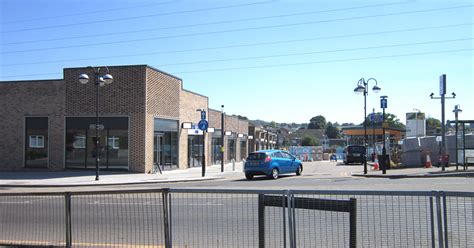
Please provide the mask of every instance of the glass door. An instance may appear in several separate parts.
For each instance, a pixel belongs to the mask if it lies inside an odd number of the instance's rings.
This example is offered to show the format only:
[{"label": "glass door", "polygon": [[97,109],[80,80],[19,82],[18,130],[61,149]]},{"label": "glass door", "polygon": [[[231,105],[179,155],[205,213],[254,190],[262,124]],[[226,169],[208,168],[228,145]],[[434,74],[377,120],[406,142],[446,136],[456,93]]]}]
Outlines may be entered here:
[{"label": "glass door", "polygon": [[198,167],[202,166],[202,156],[204,147],[203,145],[204,141],[203,136],[194,135],[190,135],[189,137],[188,135],[188,167]]},{"label": "glass door", "polygon": [[153,161],[155,165],[159,166],[163,169],[164,162],[163,161],[163,133],[155,133],[154,138],[154,157]]}]

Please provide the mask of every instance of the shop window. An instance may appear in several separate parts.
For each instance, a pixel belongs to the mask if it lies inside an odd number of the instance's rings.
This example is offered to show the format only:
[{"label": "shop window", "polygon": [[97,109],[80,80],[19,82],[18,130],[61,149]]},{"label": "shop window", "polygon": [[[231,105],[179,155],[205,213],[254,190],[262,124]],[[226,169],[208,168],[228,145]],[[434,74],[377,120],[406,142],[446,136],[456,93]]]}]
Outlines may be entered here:
[{"label": "shop window", "polygon": [[29,147],[32,148],[44,148],[44,136],[40,135],[30,135],[29,140]]},{"label": "shop window", "polygon": [[78,149],[82,149],[86,147],[86,137],[84,136],[74,136],[73,147]]},{"label": "shop window", "polygon": [[119,143],[120,138],[119,137],[111,136],[113,137],[108,137],[108,145],[109,149],[118,149],[120,148]]}]

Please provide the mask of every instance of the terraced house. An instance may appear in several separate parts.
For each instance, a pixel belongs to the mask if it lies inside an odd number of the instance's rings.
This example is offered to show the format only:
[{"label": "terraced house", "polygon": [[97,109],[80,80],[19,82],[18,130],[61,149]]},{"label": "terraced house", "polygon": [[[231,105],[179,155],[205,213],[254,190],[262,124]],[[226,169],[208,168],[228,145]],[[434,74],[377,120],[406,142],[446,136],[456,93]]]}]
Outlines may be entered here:
[{"label": "terraced house", "polygon": [[[217,139],[222,132],[228,134],[224,138],[224,162],[239,161],[247,155],[248,122],[229,115],[224,115],[224,131],[221,127],[221,111],[209,109],[208,97],[183,89],[182,79],[146,65],[108,67],[109,74],[113,76],[113,83],[99,88],[100,97],[96,98],[96,87],[95,83],[81,84],[78,79],[81,74],[86,74],[93,78],[95,68],[64,68],[63,79],[0,82],[0,114],[2,118],[0,125],[0,133],[2,137],[0,144],[0,170],[7,171],[35,169],[41,168],[49,170],[78,169],[94,169],[98,149],[100,159],[101,169],[115,169],[146,173],[153,172],[159,165],[161,169],[182,169],[194,166],[201,166],[203,161],[208,165],[221,163],[222,155],[219,150],[223,140]],[[213,133],[203,132],[197,129],[197,123],[202,117],[198,109],[206,111],[210,127],[214,129]],[[100,130],[98,137],[100,146],[97,150],[95,123],[96,106],[98,106]]]}]

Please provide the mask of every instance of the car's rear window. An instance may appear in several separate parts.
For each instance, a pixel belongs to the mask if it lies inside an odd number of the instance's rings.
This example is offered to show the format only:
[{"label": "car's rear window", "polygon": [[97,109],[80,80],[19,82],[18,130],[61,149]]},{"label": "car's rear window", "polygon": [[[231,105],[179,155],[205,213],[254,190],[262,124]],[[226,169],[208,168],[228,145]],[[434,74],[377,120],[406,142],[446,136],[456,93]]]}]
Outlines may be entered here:
[{"label": "car's rear window", "polygon": [[247,159],[248,160],[262,160],[266,158],[266,154],[264,153],[250,153]]},{"label": "car's rear window", "polygon": [[353,147],[348,147],[348,152],[351,153],[365,153],[365,147],[361,146],[351,146]]}]

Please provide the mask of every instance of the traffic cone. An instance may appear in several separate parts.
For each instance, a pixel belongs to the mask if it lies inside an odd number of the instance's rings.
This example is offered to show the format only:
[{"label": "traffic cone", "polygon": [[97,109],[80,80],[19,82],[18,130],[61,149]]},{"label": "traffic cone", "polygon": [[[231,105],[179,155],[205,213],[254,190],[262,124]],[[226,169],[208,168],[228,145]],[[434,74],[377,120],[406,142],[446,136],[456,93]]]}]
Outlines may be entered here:
[{"label": "traffic cone", "polygon": [[379,170],[379,166],[377,154],[375,154],[375,156],[373,168],[375,170]]},{"label": "traffic cone", "polygon": [[428,153],[426,157],[425,168],[430,168],[432,167],[432,163],[430,157],[430,156]]}]

